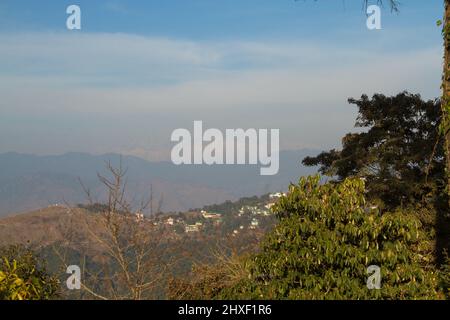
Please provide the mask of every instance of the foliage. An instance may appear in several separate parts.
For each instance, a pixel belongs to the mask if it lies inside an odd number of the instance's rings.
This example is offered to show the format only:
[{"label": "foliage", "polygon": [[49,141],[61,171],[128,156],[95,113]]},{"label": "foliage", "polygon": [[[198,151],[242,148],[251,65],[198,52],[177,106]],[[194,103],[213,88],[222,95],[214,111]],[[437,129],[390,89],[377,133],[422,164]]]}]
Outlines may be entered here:
[{"label": "foliage", "polygon": [[444,42],[444,65],[442,77],[442,83],[441,87],[443,92],[442,97],[441,114],[440,134],[444,137],[445,143],[446,170],[447,183],[446,188],[449,201],[446,202],[448,207],[450,204],[450,136],[450,76],[449,70],[450,62],[450,27],[449,23],[450,15],[450,2],[447,0],[444,3],[444,20],[439,20],[437,24],[438,26],[442,26],[442,34]]},{"label": "foliage", "polygon": [[0,300],[44,300],[56,298],[58,297],[59,282],[56,278],[48,274],[42,264],[32,251],[20,246],[13,246],[0,250]]},{"label": "foliage", "polygon": [[440,112],[439,108],[440,102],[436,100],[423,101],[419,95],[414,95],[407,92],[403,92],[395,96],[389,97],[379,94],[374,95],[371,100],[365,94],[359,100],[349,99],[349,103],[354,104],[358,107],[357,127],[365,128],[364,132],[347,134],[342,140],[343,149],[339,151],[335,150],[322,153],[316,157],[308,157],[303,160],[304,164],[310,166],[320,165],[320,173],[335,177],[339,181],[349,177],[360,177],[366,179],[369,199],[377,198],[383,201],[388,208],[413,204],[425,200],[429,203],[436,201],[437,196],[445,186],[445,175],[444,152],[442,138],[439,133]]},{"label": "foliage", "polygon": [[[443,297],[437,290],[439,278],[437,273],[431,266],[432,258],[423,252],[424,239],[420,223],[414,215],[402,212],[390,213],[382,213],[365,202],[365,185],[361,179],[346,179],[340,183],[319,185],[320,177],[301,178],[299,185],[291,185],[288,195],[282,198],[274,209],[280,219],[278,226],[263,241],[260,253],[256,254],[249,263],[247,278],[220,292],[216,297],[238,299],[417,299],[430,299]],[[371,264],[381,267],[381,290],[369,290],[366,285],[368,276],[367,269]]]},{"label": "foliage", "polygon": [[246,265],[248,258],[246,255],[239,255],[233,252],[230,256],[222,252],[214,254],[215,263],[198,263],[193,266],[191,275],[188,280],[180,278],[173,278],[169,280],[167,296],[169,300],[204,300],[213,299],[219,297],[224,290],[235,285],[241,281],[245,280],[248,276]]},{"label": "foliage", "polygon": [[269,199],[269,194],[266,194],[259,197],[258,196],[248,197],[244,197],[234,202],[230,201],[227,201],[221,204],[215,204],[203,207],[203,209],[209,212],[214,212],[223,214],[228,215],[233,215],[241,208],[245,206],[259,206],[263,203],[267,202]]},{"label": "foliage", "polygon": [[440,278],[440,287],[441,289],[444,293],[447,299],[450,299],[450,259],[446,253],[446,256],[445,263],[443,263],[441,267]]}]

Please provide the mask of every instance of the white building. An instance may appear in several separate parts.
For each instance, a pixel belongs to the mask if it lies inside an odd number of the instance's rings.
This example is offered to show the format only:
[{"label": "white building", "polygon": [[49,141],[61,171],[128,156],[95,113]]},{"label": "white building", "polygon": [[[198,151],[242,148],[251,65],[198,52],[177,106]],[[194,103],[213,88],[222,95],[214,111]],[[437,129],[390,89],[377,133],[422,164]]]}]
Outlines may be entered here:
[{"label": "white building", "polygon": [[185,228],[185,232],[188,233],[195,232],[199,232],[201,227],[204,225],[200,222],[197,222],[193,225],[186,225]]},{"label": "white building", "polygon": [[202,215],[205,219],[219,219],[221,218],[221,214],[215,213],[209,213],[205,211],[201,211]]},{"label": "white building", "polygon": [[196,225],[186,225],[185,227],[185,231],[186,233],[197,232],[199,231],[199,227]]},{"label": "white building", "polygon": [[250,225],[250,229],[256,229],[259,225],[259,221],[255,218],[253,219],[252,220]]},{"label": "white building", "polygon": [[275,193],[269,194],[269,198],[273,199],[274,198],[282,198],[280,197],[285,196],[285,194],[280,192]]}]

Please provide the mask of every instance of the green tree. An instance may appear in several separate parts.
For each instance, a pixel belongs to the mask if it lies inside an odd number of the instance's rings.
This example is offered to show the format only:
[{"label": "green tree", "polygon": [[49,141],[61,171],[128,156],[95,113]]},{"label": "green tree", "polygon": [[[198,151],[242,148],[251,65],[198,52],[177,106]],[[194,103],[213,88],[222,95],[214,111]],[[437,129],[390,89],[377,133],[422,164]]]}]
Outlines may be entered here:
[{"label": "green tree", "polygon": [[[248,265],[248,277],[223,290],[216,296],[221,298],[284,299],[427,299],[443,298],[443,294],[438,291],[438,276],[431,263],[432,258],[422,251],[427,242],[421,230],[420,221],[408,212],[383,213],[366,203],[364,182],[360,179],[347,179],[338,184],[320,184],[320,176],[301,179],[298,185],[291,185],[287,196],[282,197],[274,209],[280,220],[279,224],[263,241],[260,253],[254,255]],[[367,288],[367,269],[371,264],[381,267],[381,290],[371,290]]]},{"label": "green tree", "polygon": [[[444,19],[438,21],[438,25],[442,26],[442,31],[444,42],[444,60],[443,67],[442,90],[442,97],[440,107],[442,119],[440,129],[440,133],[444,139],[445,160],[446,174],[446,186],[447,194],[450,195],[450,0],[444,0]],[[390,7],[394,11],[399,11],[399,2],[396,0],[389,0]],[[370,1],[368,0],[362,0],[367,7]],[[447,205],[450,207],[450,196],[449,195]],[[377,0],[377,3],[382,4],[383,0]]]},{"label": "green tree", "polygon": [[[445,176],[445,188],[442,193],[444,205],[438,207],[436,220],[438,227],[438,248],[438,256],[440,262],[443,258],[442,253],[450,250],[449,245],[450,238],[448,222],[450,215],[450,127],[450,0],[443,0],[443,19],[438,21],[438,26],[442,26],[442,31],[444,50],[443,62],[442,85],[441,83],[442,93],[441,102],[439,108],[441,115],[440,120],[439,133],[443,140]],[[399,11],[399,1],[395,0],[389,0],[388,2],[392,11]],[[366,0],[362,0],[366,7],[372,1]],[[377,0],[377,4],[383,4],[383,0]]]},{"label": "green tree", "polygon": [[342,140],[342,150],[332,150],[322,153],[315,157],[308,157],[303,160],[303,164],[310,166],[319,166],[319,171],[323,174],[334,177],[338,182],[350,177],[365,178],[369,199],[377,198],[383,201],[385,205],[391,209],[401,205],[414,204],[426,200],[433,205],[446,186],[444,167],[444,152],[442,138],[439,133],[440,119],[439,105],[441,101],[435,100],[422,101],[420,95],[403,92],[395,96],[387,97],[381,94],[376,94],[370,99],[365,94],[358,100],[349,98],[349,103],[358,106],[358,115],[355,126],[365,130],[359,133],[349,133]]}]

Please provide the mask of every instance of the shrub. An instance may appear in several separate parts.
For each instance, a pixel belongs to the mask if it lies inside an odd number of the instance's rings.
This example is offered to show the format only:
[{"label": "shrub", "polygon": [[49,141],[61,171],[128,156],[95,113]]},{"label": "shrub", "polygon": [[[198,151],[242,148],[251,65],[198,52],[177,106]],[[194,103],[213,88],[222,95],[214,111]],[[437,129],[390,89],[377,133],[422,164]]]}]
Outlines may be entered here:
[{"label": "shrub", "polygon": [[13,246],[0,250],[0,300],[44,300],[58,297],[58,292],[59,282],[55,277],[49,276],[41,263],[31,250],[25,248],[20,246]]},{"label": "shrub", "polygon": [[[273,209],[281,221],[277,226],[263,241],[260,252],[251,259],[248,270],[249,275],[247,279],[221,291],[217,297],[239,299],[410,299],[431,299],[444,297],[437,290],[439,277],[431,265],[432,258],[422,253],[421,248],[425,239],[422,233],[420,222],[415,215],[403,212],[383,213],[366,203],[364,181],[360,179],[347,179],[338,184],[320,184],[320,176],[301,178],[299,185],[291,185],[287,196],[281,198]],[[371,264],[381,267],[381,289],[368,290],[367,285],[367,269]]]},{"label": "shrub", "polygon": [[188,280],[179,278],[173,278],[169,280],[168,291],[167,297],[171,300],[207,300],[219,298],[222,291],[233,286],[249,276],[245,264],[248,259],[247,255],[239,255],[233,252],[230,256],[224,252],[218,252],[214,254],[215,263],[211,264],[205,263],[198,263],[194,264],[193,268]]}]

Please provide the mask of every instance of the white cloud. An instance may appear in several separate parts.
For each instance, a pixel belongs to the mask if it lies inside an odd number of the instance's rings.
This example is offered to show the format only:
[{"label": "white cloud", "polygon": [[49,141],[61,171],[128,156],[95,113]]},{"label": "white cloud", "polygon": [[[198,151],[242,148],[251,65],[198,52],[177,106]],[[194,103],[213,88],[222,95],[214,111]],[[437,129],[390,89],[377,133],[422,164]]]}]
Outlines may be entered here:
[{"label": "white cloud", "polygon": [[[421,93],[428,98],[438,96],[441,66],[441,47],[410,51],[384,52],[379,48],[367,44],[360,49],[318,43],[258,42],[228,41],[215,43],[145,37],[122,34],[35,34],[0,35],[0,107],[5,116],[43,114],[57,121],[68,121],[64,115],[106,115],[120,120],[134,143],[129,149],[144,153],[143,148],[159,148],[166,143],[164,138],[170,128],[189,125],[193,119],[209,121],[212,127],[274,127],[282,129],[282,146],[289,148],[307,146],[325,147],[339,142],[339,138],[354,122],[354,109],[345,106],[347,97],[378,92],[393,94],[406,89]],[[134,117],[145,117],[149,119],[148,127],[136,128]],[[162,140],[148,146],[148,139],[138,137],[149,135],[149,127],[152,134]],[[105,135],[102,140],[103,147],[113,149],[118,147]],[[73,133],[74,145],[87,137],[81,132]],[[102,130],[114,130],[100,124],[98,129],[87,130],[94,136]],[[64,144],[62,140],[54,141],[55,148],[62,148]],[[17,133],[0,131],[13,139]],[[95,119],[91,119],[90,126],[95,127]],[[121,144],[126,148],[126,137]]]}]

